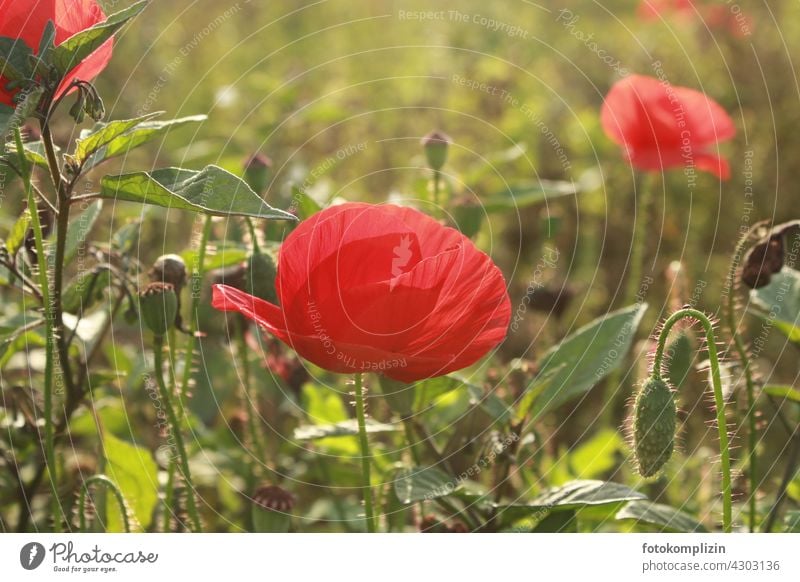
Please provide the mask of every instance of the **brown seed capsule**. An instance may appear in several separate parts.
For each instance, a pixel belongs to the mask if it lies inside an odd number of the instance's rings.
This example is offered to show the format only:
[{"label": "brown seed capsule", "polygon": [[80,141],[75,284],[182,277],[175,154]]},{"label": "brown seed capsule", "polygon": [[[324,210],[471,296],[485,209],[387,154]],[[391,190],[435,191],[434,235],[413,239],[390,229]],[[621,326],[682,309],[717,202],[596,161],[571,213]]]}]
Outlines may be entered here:
[{"label": "brown seed capsule", "polygon": [[753,246],[744,257],[741,272],[741,281],[751,289],[756,289],[768,285],[772,275],[779,272],[784,264],[784,248],[782,236],[774,236]]},{"label": "brown seed capsule", "polygon": [[151,281],[165,283],[173,285],[178,294],[187,281],[187,271],[185,262],[179,255],[173,254],[167,254],[159,257],[155,262],[149,273]]}]

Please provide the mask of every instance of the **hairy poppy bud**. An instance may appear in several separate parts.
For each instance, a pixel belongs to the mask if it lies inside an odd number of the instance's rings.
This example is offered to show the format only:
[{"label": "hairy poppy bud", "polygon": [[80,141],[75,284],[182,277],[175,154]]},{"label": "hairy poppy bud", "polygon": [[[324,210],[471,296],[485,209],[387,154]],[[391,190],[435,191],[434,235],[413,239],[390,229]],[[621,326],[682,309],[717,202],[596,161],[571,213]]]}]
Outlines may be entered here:
[{"label": "hairy poppy bud", "polygon": [[660,378],[650,377],[644,384],[636,397],[633,414],[633,434],[634,456],[638,471],[644,477],[650,477],[658,473],[670,458],[674,448],[677,410],[672,392],[667,384]]},{"label": "hairy poppy bud", "polygon": [[449,146],[452,141],[451,138],[442,132],[437,131],[433,131],[422,138],[421,143],[423,145],[428,164],[431,169],[438,171],[444,166],[447,160],[448,150]]},{"label": "hairy poppy bud", "polygon": [[268,156],[260,153],[256,153],[246,159],[244,165],[244,179],[251,189],[257,193],[261,193],[266,190],[270,180],[271,175],[272,161]]},{"label": "hairy poppy bud", "polygon": [[187,282],[187,271],[185,262],[179,255],[173,254],[167,254],[159,257],[155,262],[149,273],[150,278],[154,282],[166,283],[172,285],[178,293]]},{"label": "hairy poppy bud", "polygon": [[160,282],[152,282],[140,293],[139,298],[141,316],[146,326],[157,336],[162,336],[174,326],[178,310],[178,301],[173,285]]},{"label": "hairy poppy bud", "polygon": [[248,258],[245,276],[245,291],[250,294],[261,299],[272,302],[277,302],[275,282],[277,271],[275,263],[271,256],[267,254],[257,253],[252,255]]},{"label": "hairy poppy bud", "polygon": [[291,524],[291,512],[295,503],[295,498],[291,493],[277,486],[265,484],[257,488],[253,495],[252,517],[254,531],[260,533],[287,533]]}]

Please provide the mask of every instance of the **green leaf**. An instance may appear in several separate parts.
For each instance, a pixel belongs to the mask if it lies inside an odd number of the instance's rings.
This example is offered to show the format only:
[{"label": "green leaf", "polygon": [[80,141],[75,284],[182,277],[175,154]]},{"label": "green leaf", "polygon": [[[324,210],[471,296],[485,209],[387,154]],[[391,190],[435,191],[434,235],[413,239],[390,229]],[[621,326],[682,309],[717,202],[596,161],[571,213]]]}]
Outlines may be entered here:
[{"label": "green leaf", "polygon": [[97,302],[103,298],[105,292],[112,283],[111,273],[108,269],[104,269],[98,272],[90,271],[85,271],[78,274],[63,291],[62,305],[65,312],[72,313],[81,313],[90,308]]},{"label": "green leaf", "polygon": [[55,47],[52,54],[51,61],[60,74],[65,75],[88,57],[116,33],[123,25],[136,16],[147,6],[149,0],[143,0],[127,8],[111,15],[104,21],[97,24],[74,35]]},{"label": "green leaf", "polygon": [[309,383],[304,385],[302,389],[302,405],[311,422],[317,425],[334,424],[348,420],[348,415],[341,398],[337,392],[327,387]]},{"label": "green leaf", "polygon": [[124,134],[138,125],[161,114],[161,112],[154,112],[140,117],[128,120],[117,120],[106,123],[98,123],[91,131],[84,133],[83,131],[80,138],[76,140],[76,147],[73,155],[77,162],[81,163],[97,150],[105,146],[116,138]]},{"label": "green leaf", "polygon": [[44,90],[41,86],[37,86],[25,92],[14,110],[4,104],[0,104],[0,134],[4,142],[8,140],[10,132],[17,128],[21,127],[25,120],[33,114],[37,107]]},{"label": "green leaf", "polygon": [[149,204],[170,208],[186,210],[219,216],[250,216],[256,218],[297,220],[292,214],[271,207],[246,185],[244,181],[220,167],[211,165],[200,171],[195,171],[176,168],[168,168],[152,171],[104,177],[101,182],[100,197]]},{"label": "green leaf", "polygon": [[646,501],[634,501],[625,505],[614,517],[618,520],[631,520],[652,525],[659,526],[663,531],[704,533],[708,531],[704,526],[688,514],[670,506]]},{"label": "green leaf", "polygon": [[[28,142],[23,144],[24,153],[27,161],[30,163],[46,169],[49,168],[46,156],[45,148],[43,142],[38,141]],[[11,142],[6,144],[6,151],[14,156],[13,161],[14,165],[18,166],[18,155],[15,143]],[[58,146],[54,146],[54,150],[57,155],[61,152]]]},{"label": "green leaf", "polygon": [[32,78],[32,69],[30,65],[30,58],[33,53],[32,48],[27,45],[22,39],[15,39],[7,37],[0,37],[0,73],[6,82],[11,81],[24,81]]},{"label": "green leaf", "polygon": [[800,390],[796,389],[792,386],[788,385],[768,385],[763,388],[764,393],[779,399],[789,400],[800,404]]},{"label": "green leaf", "polygon": [[778,273],[773,275],[769,284],[759,289],[751,290],[750,295],[757,314],[768,323],[775,326],[791,341],[795,343],[800,343],[800,272],[785,267]]},{"label": "green leaf", "polygon": [[596,478],[613,469],[617,465],[616,458],[618,453],[624,449],[625,443],[619,431],[611,428],[602,430],[586,442],[582,443],[571,451],[568,458],[572,473],[582,478]]},{"label": "green leaf", "polygon": [[5,242],[8,253],[11,257],[15,257],[18,251],[21,247],[23,243],[31,222],[31,215],[29,210],[25,209],[21,215],[13,225]]},{"label": "green leaf", "polygon": [[[158,481],[157,466],[151,454],[148,450],[121,440],[106,432],[103,437],[103,442],[106,461],[106,473],[117,485],[128,503],[133,515],[142,529],[146,529],[151,523],[153,512],[158,502]],[[107,532],[124,532],[124,526],[116,508],[112,507],[113,500],[109,500]]]},{"label": "green leaf", "polygon": [[479,386],[463,382],[464,385],[467,389],[470,396],[469,404],[472,406],[477,406],[487,414],[495,422],[504,422],[513,416],[513,410],[499,397],[493,392],[486,392]]},{"label": "green leaf", "polygon": [[292,186],[293,199],[297,205],[298,211],[298,216],[303,220],[307,219],[322,210],[322,206],[305,192],[305,191],[295,186]]},{"label": "green leaf", "polygon": [[[358,424],[356,419],[350,419],[333,424],[323,425],[306,425],[298,427],[294,431],[294,438],[301,441],[308,440],[315,440],[329,437],[346,436],[353,436],[359,434]],[[393,432],[399,430],[394,425],[381,423],[367,418],[366,425],[366,433],[378,433]]]},{"label": "green leaf", "polygon": [[[216,247],[211,253],[208,248],[205,257],[204,271],[212,270],[231,266],[243,263],[248,257],[250,253],[247,249],[230,244]],[[180,254],[187,265],[198,265],[199,253],[197,250],[187,250]]]},{"label": "green leaf", "polygon": [[449,495],[459,488],[460,484],[443,472],[433,467],[402,468],[397,474],[394,483],[394,490],[397,497],[400,502],[407,505],[415,502],[429,500]]},{"label": "green leaf", "polygon": [[[204,115],[197,115],[163,121],[147,121],[152,115],[132,120],[116,122],[111,122],[98,129],[103,135],[98,135],[94,142],[85,144],[79,153],[85,157],[77,159],[82,162],[91,156],[87,164],[87,168],[92,168],[109,159],[117,156],[126,154],[132,150],[148,142],[164,136],[173,129],[192,123],[200,123],[208,118]],[[89,141],[95,133],[84,138]],[[130,125],[132,121],[139,121],[135,125]],[[116,123],[122,124],[112,128],[110,127]],[[123,131],[119,131],[126,127]]]},{"label": "green leaf", "polygon": [[588,391],[623,362],[632,342],[647,305],[643,305],[629,307],[608,314],[581,328],[575,333],[548,351],[539,363],[540,377],[544,377],[551,370],[558,367],[562,368],[549,383],[534,402],[531,411],[533,420],[550,410]]},{"label": "green leaf", "polygon": [[485,213],[503,212],[509,210],[524,208],[539,203],[566,196],[573,196],[579,191],[574,183],[567,181],[538,180],[533,182],[510,187],[481,199]]}]

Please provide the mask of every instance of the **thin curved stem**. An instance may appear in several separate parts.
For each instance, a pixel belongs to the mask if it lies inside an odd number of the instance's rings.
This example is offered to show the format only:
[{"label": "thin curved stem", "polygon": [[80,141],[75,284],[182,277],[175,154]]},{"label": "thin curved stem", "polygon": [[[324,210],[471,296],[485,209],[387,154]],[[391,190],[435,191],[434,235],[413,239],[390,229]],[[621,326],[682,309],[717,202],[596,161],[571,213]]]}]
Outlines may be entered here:
[{"label": "thin curved stem", "polygon": [[44,403],[45,437],[44,454],[51,487],[51,508],[55,533],[61,532],[62,513],[58,495],[57,467],[55,457],[55,434],[53,414],[53,383],[55,340],[55,320],[57,315],[50,299],[50,287],[48,277],[47,261],[44,249],[42,228],[35,197],[31,186],[31,176],[24,153],[20,131],[17,126],[14,133],[30,213],[38,264],[39,284],[44,308],[46,331],[44,382]]},{"label": "thin curved stem", "polygon": [[735,280],[738,269],[738,261],[742,254],[751,234],[757,227],[756,225],[740,238],[734,252],[734,259],[731,263],[726,280],[727,292],[727,303],[724,318],[740,362],[745,380],[747,404],[746,420],[748,428],[747,455],[749,493],[748,504],[748,527],[750,532],[754,532],[756,527],[757,510],[756,503],[756,493],[758,488],[757,473],[757,446],[758,442],[757,425],[755,413],[755,384],[749,358],[746,347],[739,332],[735,314]]},{"label": "thin curved stem", "polygon": [[172,403],[172,399],[163,377],[163,348],[164,340],[163,336],[154,336],[153,348],[154,352],[154,372],[173,437],[175,441],[179,469],[188,490],[187,497],[187,508],[195,532],[201,532],[201,524],[194,497],[195,493],[188,462],[188,458],[181,430],[181,426]]},{"label": "thin curved stem", "polygon": [[366,417],[364,399],[364,391],[362,385],[362,373],[355,373],[355,399],[357,420],[358,424],[362,471],[362,489],[365,508],[365,517],[368,533],[375,533],[376,531],[373,500],[371,486],[371,458],[369,444],[366,429]]},{"label": "thin curved stem", "polygon": [[85,480],[81,489],[78,508],[80,523],[80,531],[84,533],[87,531],[86,515],[85,508],[87,494],[91,485],[95,483],[102,485],[113,493],[117,501],[122,518],[125,531],[127,533],[131,533],[130,522],[124,497],[116,484],[108,477],[104,475],[93,475]]},{"label": "thin curved stem", "polygon": [[691,308],[684,308],[673,313],[665,322],[658,338],[658,342],[653,362],[653,368],[652,373],[655,378],[660,379],[666,342],[670,331],[675,324],[682,319],[689,318],[699,321],[705,330],[716,412],[721,459],[722,479],[723,514],[723,530],[727,533],[732,532],[732,492],[729,443],[725,413],[725,403],[722,391],[721,373],[713,326],[709,318],[701,311]]}]

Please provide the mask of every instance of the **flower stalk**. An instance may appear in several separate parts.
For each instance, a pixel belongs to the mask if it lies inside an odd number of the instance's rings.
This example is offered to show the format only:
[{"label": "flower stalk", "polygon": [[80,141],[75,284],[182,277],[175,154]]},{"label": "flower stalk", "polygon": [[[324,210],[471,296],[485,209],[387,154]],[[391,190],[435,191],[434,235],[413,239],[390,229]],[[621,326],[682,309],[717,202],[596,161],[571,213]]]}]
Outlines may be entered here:
[{"label": "flower stalk", "polygon": [[362,373],[355,373],[355,400],[361,458],[362,472],[362,490],[365,509],[365,519],[368,533],[375,533],[376,529],[373,499],[371,485],[371,456],[366,429],[366,418],[364,396],[364,389],[362,385]]},{"label": "flower stalk", "polygon": [[725,412],[725,403],[722,389],[721,372],[712,322],[703,312],[692,308],[684,308],[675,312],[666,320],[660,333],[653,361],[652,378],[660,381],[666,342],[671,329],[677,322],[683,319],[692,319],[700,322],[705,332],[710,366],[712,385],[715,402],[721,460],[723,511],[722,520],[724,533],[732,532],[732,492],[729,443]]}]

